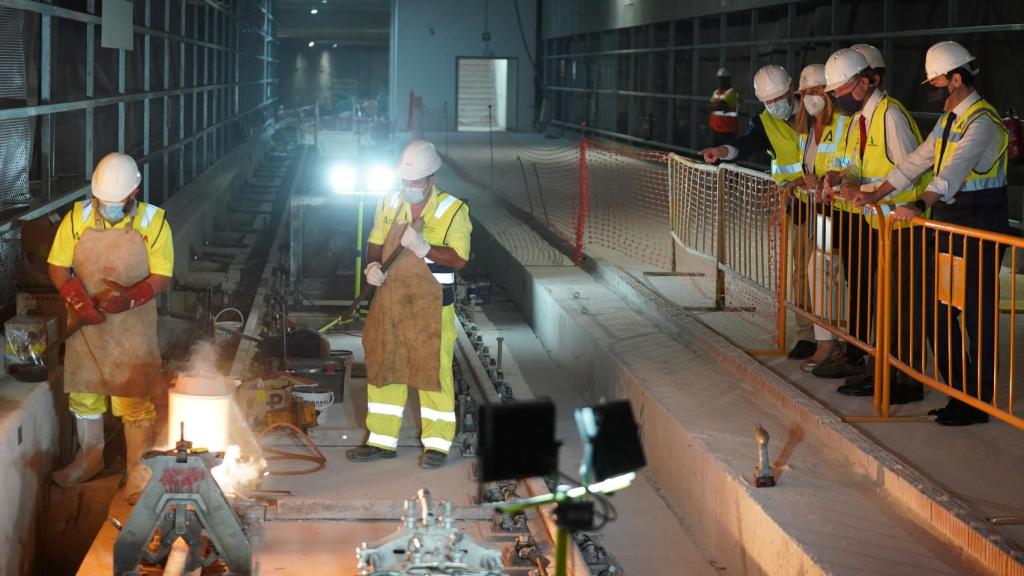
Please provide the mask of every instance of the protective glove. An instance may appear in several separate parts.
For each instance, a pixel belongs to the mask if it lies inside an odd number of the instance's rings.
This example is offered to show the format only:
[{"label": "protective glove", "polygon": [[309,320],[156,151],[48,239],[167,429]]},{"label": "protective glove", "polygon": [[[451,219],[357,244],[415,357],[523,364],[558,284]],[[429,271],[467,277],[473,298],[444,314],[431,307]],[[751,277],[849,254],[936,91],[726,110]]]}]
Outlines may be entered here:
[{"label": "protective glove", "polygon": [[418,258],[425,258],[431,249],[431,245],[426,241],[421,231],[416,230],[414,226],[410,225],[406,227],[401,238],[401,245],[415,254]]},{"label": "protective glove", "polygon": [[100,311],[96,309],[95,304],[78,277],[72,277],[63,284],[60,289],[60,294],[77,316],[81,324],[99,324],[105,322],[105,317]]},{"label": "protective glove", "polygon": [[147,281],[142,281],[130,286],[125,286],[109,280],[104,280],[110,289],[100,297],[98,307],[100,311],[108,313],[120,313],[139,306],[150,300],[155,296],[152,286]]},{"label": "protective glove", "polygon": [[375,286],[381,286],[386,279],[387,275],[379,262],[372,262],[365,268],[364,273],[369,284]]}]

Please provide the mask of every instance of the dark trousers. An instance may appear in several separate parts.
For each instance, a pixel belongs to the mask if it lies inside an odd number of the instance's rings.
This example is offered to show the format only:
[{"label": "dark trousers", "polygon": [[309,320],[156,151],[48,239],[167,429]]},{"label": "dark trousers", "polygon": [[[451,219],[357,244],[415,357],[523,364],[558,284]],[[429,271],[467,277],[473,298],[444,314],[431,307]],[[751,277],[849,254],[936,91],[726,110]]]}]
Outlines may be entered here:
[{"label": "dark trousers", "polygon": [[891,278],[890,287],[891,309],[891,323],[889,349],[892,355],[919,371],[923,371],[924,330],[926,323],[925,314],[923,310],[925,289],[923,285],[928,261],[930,255],[927,251],[927,236],[921,227],[894,228],[891,234],[891,256],[890,260]]},{"label": "dark trousers", "polygon": [[[986,402],[991,402],[994,388],[995,352],[998,341],[994,332],[998,324],[995,288],[998,283],[998,269],[1006,246],[996,247],[994,243],[960,236],[951,237],[947,233],[935,232],[929,237],[930,247],[927,262],[927,294],[926,299],[927,337],[931,340],[939,370],[947,385]],[[1009,233],[1006,188],[971,192],[959,192],[953,205],[938,204],[931,209],[933,220],[994,232]],[[939,282],[950,282],[949,277],[938,277],[934,253],[936,243],[939,252],[964,258],[964,305],[962,310],[949,304],[937,301],[936,289]],[[979,393],[979,367],[981,371]]]},{"label": "dark trousers", "polygon": [[[841,267],[847,283],[848,323],[848,332],[857,339],[868,344],[872,343],[874,316],[877,312],[878,300],[876,296],[878,259],[878,240],[877,231],[872,228],[868,220],[862,214],[836,211],[832,219],[833,230],[832,241],[841,259]],[[858,348],[850,346],[848,355],[850,359],[856,361],[863,357],[863,352]]]},{"label": "dark trousers", "polygon": [[711,131],[712,146],[719,146],[727,144],[731,142],[736,139],[737,134],[734,132],[719,132]]}]

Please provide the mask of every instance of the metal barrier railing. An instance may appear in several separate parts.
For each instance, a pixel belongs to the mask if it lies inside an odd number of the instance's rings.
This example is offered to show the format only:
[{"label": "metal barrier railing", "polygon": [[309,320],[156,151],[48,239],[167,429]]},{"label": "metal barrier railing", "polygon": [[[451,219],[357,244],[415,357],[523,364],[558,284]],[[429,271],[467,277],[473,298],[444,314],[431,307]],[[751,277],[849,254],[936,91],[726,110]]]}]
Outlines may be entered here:
[{"label": "metal barrier railing", "polygon": [[[675,247],[681,247],[688,253],[708,260],[714,264],[714,310],[754,311],[759,307],[727,306],[727,296],[734,294],[740,285],[750,287],[773,312],[775,349],[751,353],[781,354],[785,346],[785,309],[774,296],[786,282],[784,229],[779,224],[782,219],[782,194],[776,184],[762,173],[733,165],[711,166],[673,154],[668,159],[669,209],[670,231],[673,243],[673,271],[676,271]],[[727,295],[727,274],[729,279],[738,281]]]},{"label": "metal barrier railing", "polygon": [[[881,318],[892,325],[882,358],[883,384],[880,410],[883,417],[887,416],[893,368],[931,388],[983,411],[1023,430],[1024,419],[1018,415],[1024,403],[1016,393],[1017,339],[1017,262],[1024,240],[1013,236],[917,218],[913,227],[901,229],[899,240],[886,243],[883,273],[887,285],[906,289],[907,296],[883,298],[886,309]],[[1009,275],[1001,276],[1001,265],[1009,251]],[[890,219],[886,224],[891,230],[894,224]]]}]

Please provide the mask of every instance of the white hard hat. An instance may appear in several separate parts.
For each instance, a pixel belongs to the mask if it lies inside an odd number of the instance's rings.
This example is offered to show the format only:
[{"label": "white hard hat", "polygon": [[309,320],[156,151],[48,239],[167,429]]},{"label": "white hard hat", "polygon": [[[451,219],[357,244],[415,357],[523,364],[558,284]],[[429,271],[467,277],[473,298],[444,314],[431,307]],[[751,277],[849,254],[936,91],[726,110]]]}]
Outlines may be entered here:
[{"label": "white hard hat", "polygon": [[821,64],[810,64],[802,69],[799,80],[799,90],[815,87],[824,87],[826,83],[825,76],[825,66]]},{"label": "white hard hat", "polygon": [[717,72],[716,75],[718,77],[731,77],[731,75],[728,69],[724,67],[720,67]]},{"label": "white hard hat", "polygon": [[845,48],[837,51],[830,56],[825,65],[825,71],[826,83],[825,90],[831,92],[844,85],[861,72],[869,67],[868,62],[862,54],[852,48]]},{"label": "white hard hat", "polygon": [[953,41],[942,41],[930,47],[926,54],[925,64],[926,72],[926,79],[922,84],[963,66],[972,74],[977,74],[981,70],[965,66],[976,59],[968,50],[958,43]]},{"label": "white hard hat", "polygon": [[418,180],[434,174],[442,165],[442,161],[433,144],[425,140],[413,140],[403,149],[398,168],[398,177],[404,180]]},{"label": "white hard hat", "polygon": [[869,67],[875,69],[884,69],[886,66],[884,59],[880,51],[875,46],[864,43],[852,45],[850,48],[855,50],[863,56],[867,62]]},{"label": "white hard hat", "polygon": [[762,102],[773,100],[788,93],[791,87],[792,82],[788,73],[783,67],[776,65],[768,65],[759,69],[754,77],[754,86],[755,96]]},{"label": "white hard hat", "polygon": [[139,186],[142,178],[135,160],[129,155],[119,152],[112,152],[103,157],[96,166],[92,178],[92,196],[102,201],[112,203],[121,203]]}]

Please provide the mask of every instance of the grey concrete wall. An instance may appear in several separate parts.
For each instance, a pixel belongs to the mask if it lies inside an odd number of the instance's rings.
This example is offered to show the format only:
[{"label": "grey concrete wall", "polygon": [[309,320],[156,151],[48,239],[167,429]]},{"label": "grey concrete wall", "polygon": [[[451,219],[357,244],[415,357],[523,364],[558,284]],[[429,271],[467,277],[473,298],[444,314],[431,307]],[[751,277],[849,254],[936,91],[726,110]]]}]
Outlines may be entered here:
[{"label": "grey concrete wall", "polygon": [[58,430],[54,396],[48,383],[33,384],[16,382],[4,373],[0,378],[0,470],[4,471],[0,476],[0,575],[10,576],[38,574],[41,555],[40,528],[46,519],[42,513],[45,498],[44,491],[49,475],[53,469],[58,448]]},{"label": "grey concrete wall", "polygon": [[[454,126],[454,113],[456,102],[456,56],[484,57],[485,45],[481,38],[484,27],[485,2],[458,0],[393,0],[392,41],[393,71],[390,109],[394,110],[397,130],[404,131],[408,120],[408,101],[410,90],[423,98],[424,106],[438,111],[447,100],[451,127]],[[534,114],[534,72],[521,39],[512,0],[487,2],[491,52],[495,58],[518,58],[517,107],[517,125],[510,130],[525,131],[530,129]],[[535,57],[536,17],[536,0],[517,0],[530,53]]]}]

